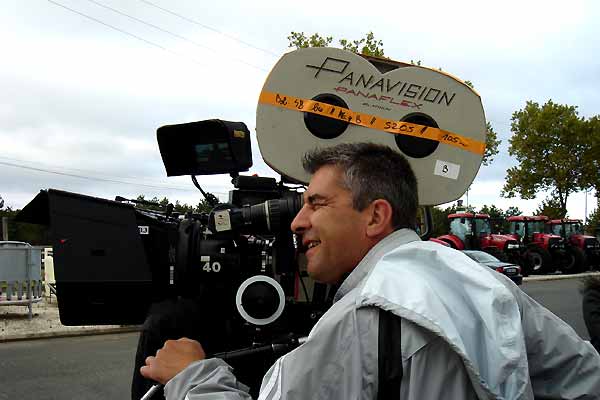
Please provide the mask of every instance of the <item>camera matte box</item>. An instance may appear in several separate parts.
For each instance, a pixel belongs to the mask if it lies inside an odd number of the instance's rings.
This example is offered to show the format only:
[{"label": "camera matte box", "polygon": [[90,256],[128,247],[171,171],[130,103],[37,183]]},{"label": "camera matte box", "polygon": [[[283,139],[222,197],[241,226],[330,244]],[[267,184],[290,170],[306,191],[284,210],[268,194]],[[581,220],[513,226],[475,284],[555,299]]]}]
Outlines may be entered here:
[{"label": "camera matte box", "polygon": [[165,296],[169,290],[168,243],[164,227],[154,225],[153,221],[137,213],[132,205],[63,191],[50,189],[41,191],[19,214],[19,221],[49,224],[53,247],[57,295],[61,324],[66,325],[142,324],[150,304],[158,298]]}]

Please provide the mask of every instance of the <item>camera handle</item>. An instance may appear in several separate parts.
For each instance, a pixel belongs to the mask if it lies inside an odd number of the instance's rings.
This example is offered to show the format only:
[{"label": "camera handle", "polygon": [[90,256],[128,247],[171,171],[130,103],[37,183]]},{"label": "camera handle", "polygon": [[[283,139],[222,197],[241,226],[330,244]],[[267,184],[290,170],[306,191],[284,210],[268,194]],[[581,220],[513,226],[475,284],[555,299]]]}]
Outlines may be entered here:
[{"label": "camera handle", "polygon": [[[256,347],[252,347],[214,354],[212,358],[220,358],[224,360],[228,360],[246,356],[268,352],[273,352],[273,354],[283,353],[291,350],[306,342],[307,337],[302,337],[298,338],[292,338],[282,343],[273,343],[266,345]],[[140,400],[147,400],[151,398],[151,396],[164,386],[160,384],[154,384]]]}]

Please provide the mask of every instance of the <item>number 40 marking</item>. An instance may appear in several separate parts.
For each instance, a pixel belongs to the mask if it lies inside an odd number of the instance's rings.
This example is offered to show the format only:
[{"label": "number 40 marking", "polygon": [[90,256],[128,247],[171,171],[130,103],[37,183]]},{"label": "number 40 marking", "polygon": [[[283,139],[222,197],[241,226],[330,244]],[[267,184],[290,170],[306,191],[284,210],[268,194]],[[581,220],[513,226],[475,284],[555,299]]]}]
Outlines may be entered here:
[{"label": "number 40 marking", "polygon": [[211,264],[210,262],[205,262],[204,266],[202,268],[203,271],[208,272],[213,272],[217,273],[220,272],[221,268],[221,264],[220,263],[215,261]]}]

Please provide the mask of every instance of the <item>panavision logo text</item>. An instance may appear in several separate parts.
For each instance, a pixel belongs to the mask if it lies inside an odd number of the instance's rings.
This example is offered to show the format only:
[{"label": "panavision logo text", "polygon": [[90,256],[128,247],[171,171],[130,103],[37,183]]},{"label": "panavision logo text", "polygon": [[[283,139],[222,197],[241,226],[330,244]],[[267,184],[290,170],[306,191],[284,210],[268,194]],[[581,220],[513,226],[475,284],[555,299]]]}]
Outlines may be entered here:
[{"label": "panavision logo text", "polygon": [[454,92],[450,93],[441,89],[411,82],[396,80],[370,74],[358,73],[349,69],[350,61],[330,57],[326,57],[320,65],[306,65],[306,67],[316,70],[313,78],[318,79],[320,74],[324,72],[339,75],[338,86],[334,90],[347,94],[398,105],[413,108],[421,108],[424,102],[447,106],[451,105],[456,95]]}]

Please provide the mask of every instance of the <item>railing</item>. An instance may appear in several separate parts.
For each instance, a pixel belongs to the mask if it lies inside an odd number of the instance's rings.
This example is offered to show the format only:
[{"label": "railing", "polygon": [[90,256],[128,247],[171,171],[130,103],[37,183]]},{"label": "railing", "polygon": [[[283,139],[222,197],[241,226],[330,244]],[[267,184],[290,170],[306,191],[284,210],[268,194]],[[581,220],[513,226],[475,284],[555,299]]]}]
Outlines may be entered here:
[{"label": "railing", "polygon": [[32,308],[32,304],[42,300],[43,292],[43,286],[41,276],[41,253],[39,249],[34,249],[29,243],[10,241],[0,241],[0,305],[21,305],[28,306],[29,312],[29,319],[33,317]]}]

